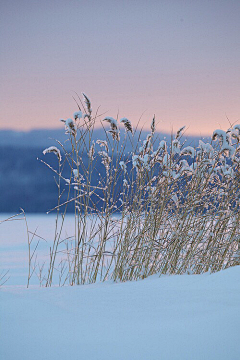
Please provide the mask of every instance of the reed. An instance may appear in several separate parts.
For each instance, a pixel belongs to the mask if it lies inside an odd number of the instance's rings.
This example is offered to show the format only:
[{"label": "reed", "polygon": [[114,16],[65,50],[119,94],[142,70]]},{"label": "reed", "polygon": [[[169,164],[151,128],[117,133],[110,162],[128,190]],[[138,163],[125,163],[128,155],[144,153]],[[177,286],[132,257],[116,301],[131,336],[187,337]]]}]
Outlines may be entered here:
[{"label": "reed", "polygon": [[[116,119],[99,115],[98,110],[93,114],[91,100],[83,93],[83,99],[77,98],[78,111],[73,115],[73,119],[62,120],[65,126],[66,139],[71,145],[71,151],[67,150],[65,145],[57,141],[56,145],[44,150],[44,154],[53,153],[58,158],[58,168],[53,168],[46,161],[40,160],[51,169],[57,177],[58,198],[56,208],[56,228],[54,240],[50,252],[48,268],[45,275],[41,275],[41,284],[47,287],[57,283],[75,285],[92,283],[109,279],[116,281],[139,280],[154,274],[197,274],[216,271],[240,264],[240,236],[239,229],[240,217],[239,206],[240,148],[240,125],[231,126],[227,131],[215,130],[210,144],[200,140],[197,147],[185,146],[183,139],[185,127],[180,128],[169,144],[155,133],[155,116],[151,122],[150,131],[145,140],[141,142],[141,131],[139,137],[128,118]],[[62,231],[69,203],[74,203],[75,215],[75,227],[72,238],[64,239]],[[105,138],[94,142],[93,137],[94,127],[100,124],[104,128]],[[105,175],[98,174],[98,184],[92,182],[93,175],[98,171],[97,162],[101,161]],[[127,141],[133,147],[130,153],[125,152]],[[65,167],[69,168],[68,177],[62,175]],[[63,191],[67,192],[67,201],[62,201]],[[121,125],[124,130],[123,139],[120,143]],[[88,154],[88,162],[84,161],[84,154]],[[65,250],[58,249],[64,242]]]}]

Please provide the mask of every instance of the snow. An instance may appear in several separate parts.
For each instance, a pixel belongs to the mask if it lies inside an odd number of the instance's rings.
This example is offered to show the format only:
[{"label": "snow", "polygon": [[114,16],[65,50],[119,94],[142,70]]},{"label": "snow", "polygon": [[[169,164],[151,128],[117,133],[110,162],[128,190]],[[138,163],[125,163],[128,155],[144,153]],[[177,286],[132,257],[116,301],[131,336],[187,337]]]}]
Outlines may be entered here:
[{"label": "snow", "polygon": [[214,274],[171,276],[159,277],[155,275],[145,280],[118,284],[110,283],[83,286],[54,288],[29,288],[6,286],[1,289],[0,295],[1,305],[0,309],[1,323],[0,358],[8,360],[24,359],[47,360],[76,359],[121,360],[172,359],[196,360],[227,359],[236,360],[240,358],[239,326],[240,314],[240,266]]},{"label": "snow", "polygon": [[127,131],[131,131],[129,132],[133,133],[133,131],[131,123],[127,118],[124,117],[120,119],[120,122],[123,123]]},{"label": "snow", "polygon": [[82,112],[80,111],[78,111],[74,113],[73,116],[75,120],[79,119],[79,121],[82,117]]},{"label": "snow", "polygon": [[216,129],[213,133],[213,137],[212,137],[214,141],[217,137],[218,137],[222,139],[222,141],[224,141],[225,143],[226,139],[226,132],[220,129]]},{"label": "snow", "polygon": [[60,151],[57,147],[53,146],[51,146],[49,147],[44,150],[43,151],[44,156],[45,154],[53,152],[58,158],[61,163],[61,158],[62,160]]},{"label": "snow", "polygon": [[240,135],[240,124],[235,124],[237,125],[234,125],[233,129],[236,130],[238,130],[238,134]]},{"label": "snow", "polygon": [[127,168],[125,162],[124,161],[120,161],[119,164],[121,168],[124,172],[124,175],[127,171]]},{"label": "snow", "polygon": [[[214,274],[166,276],[159,277],[155,275],[147,279],[136,282],[116,283],[108,282],[82,286],[42,288],[37,286],[36,276],[31,279],[30,288],[26,289],[27,277],[27,242],[24,221],[13,221],[0,224],[0,232],[1,256],[0,267],[6,270],[10,269],[10,279],[0,290],[0,359],[7,360],[79,360],[83,359],[94,360],[228,360],[236,360],[240,358],[239,326],[240,320],[240,265]],[[42,236],[51,244],[53,238],[55,224],[53,215],[27,215],[30,230],[35,230],[38,225],[38,234]],[[63,236],[70,236],[74,225],[74,217],[68,215]],[[45,260],[46,244],[43,240],[38,260]],[[7,214],[0,216],[0,221],[7,218]]]},{"label": "snow", "polygon": [[180,153],[180,144],[178,140],[176,139],[175,138],[172,142],[172,152],[173,154],[177,154]]},{"label": "snow", "polygon": [[66,134],[75,134],[76,132],[76,128],[74,123],[72,119],[70,118],[69,118],[66,120],[61,119],[60,121],[64,122],[65,124],[65,130]]},{"label": "snow", "polygon": [[192,156],[190,157],[194,158],[196,154],[196,152],[194,148],[190,146],[186,146],[181,152],[181,156],[182,155],[186,154]]},{"label": "snow", "polygon": [[[15,218],[11,221],[3,221],[12,215],[9,214],[0,214],[0,273],[5,272],[9,270],[9,275],[10,277],[6,285],[27,285],[28,263],[28,245],[26,224],[22,216]],[[49,249],[53,244],[55,229],[55,224],[56,216],[52,212],[51,214],[26,214],[29,229],[32,233],[36,231],[37,234],[47,241],[41,240],[37,250],[38,260],[41,264],[44,262],[48,262],[49,256]],[[66,216],[66,220],[63,227],[63,239],[73,235],[75,226],[75,221],[73,213]],[[31,284],[37,285],[40,284],[36,275],[31,278]],[[35,246],[37,241],[40,238],[35,238],[32,245]]]},{"label": "snow", "polygon": [[111,129],[114,131],[118,129],[117,120],[111,117],[106,117],[102,120],[105,121],[106,121],[111,125]]}]

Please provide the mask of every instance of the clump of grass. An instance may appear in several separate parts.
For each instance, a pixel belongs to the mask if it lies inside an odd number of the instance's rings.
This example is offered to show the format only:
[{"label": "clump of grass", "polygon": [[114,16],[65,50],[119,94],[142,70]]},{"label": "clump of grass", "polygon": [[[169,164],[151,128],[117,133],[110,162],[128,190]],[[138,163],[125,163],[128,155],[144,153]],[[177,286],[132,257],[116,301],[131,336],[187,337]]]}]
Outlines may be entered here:
[{"label": "clump of grass", "polygon": [[[186,146],[182,139],[185,127],[180,128],[169,144],[155,133],[155,116],[152,121],[150,131],[145,140],[141,142],[141,130],[138,136],[131,123],[126,117],[119,121],[111,117],[102,118],[97,112],[93,115],[91,100],[83,93],[83,100],[78,97],[78,111],[74,113],[73,119],[61,120],[65,125],[66,141],[70,143],[71,151],[66,150],[66,145],[57,141],[57,145],[44,150],[43,154],[52,153],[58,158],[58,168],[55,169],[41,159],[57,176],[58,201],[56,207],[56,225],[54,241],[50,251],[50,257],[47,273],[41,277],[41,285],[50,286],[56,282],[56,274],[60,285],[88,284],[109,279],[116,281],[139,280],[154,274],[175,274],[213,272],[240,264],[239,203],[240,151],[240,125],[231,126],[228,131],[216,130],[210,143],[205,143],[200,140],[197,147]],[[67,239],[63,238],[62,231],[69,203],[74,203],[75,217],[75,227],[73,236]],[[94,129],[100,119],[106,138],[93,142]],[[125,152],[127,143],[131,144],[132,149],[130,153]],[[99,161],[104,171],[104,176],[99,173]],[[120,140],[121,133],[120,124],[124,130],[124,138]],[[63,192],[67,193],[67,199],[62,201]],[[92,182],[98,174],[98,183]],[[66,249],[61,249],[64,242]],[[68,177],[64,176],[67,169]],[[84,154],[88,155],[86,162]]]}]

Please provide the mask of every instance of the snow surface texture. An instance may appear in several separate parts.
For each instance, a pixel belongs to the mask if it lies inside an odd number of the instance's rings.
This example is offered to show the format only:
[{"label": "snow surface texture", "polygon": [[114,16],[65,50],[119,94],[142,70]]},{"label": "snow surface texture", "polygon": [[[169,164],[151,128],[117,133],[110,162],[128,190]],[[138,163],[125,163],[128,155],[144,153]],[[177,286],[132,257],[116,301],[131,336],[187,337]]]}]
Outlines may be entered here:
[{"label": "snow surface texture", "polygon": [[83,359],[94,360],[219,360],[240,360],[239,326],[240,320],[240,266],[213,274],[169,276],[159,278],[155,275],[143,281],[116,284],[110,283],[58,288],[29,288],[6,286],[0,289],[0,316],[1,320],[0,347],[0,358],[4,360],[64,360],[68,359],[75,360]]}]

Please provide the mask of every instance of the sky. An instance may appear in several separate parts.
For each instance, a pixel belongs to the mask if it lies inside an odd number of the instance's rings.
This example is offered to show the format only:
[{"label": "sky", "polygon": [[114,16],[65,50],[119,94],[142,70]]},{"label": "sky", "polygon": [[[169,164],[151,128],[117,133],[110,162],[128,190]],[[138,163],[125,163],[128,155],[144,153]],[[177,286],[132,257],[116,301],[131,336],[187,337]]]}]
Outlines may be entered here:
[{"label": "sky", "polygon": [[148,129],[154,113],[158,124],[157,130],[171,132],[186,124],[188,134],[205,135],[218,128],[227,129],[230,123],[240,122],[240,0],[184,1],[106,0],[40,0],[1,0],[0,5],[0,102],[0,129],[27,130],[41,128],[52,128],[64,126],[58,119],[71,117],[77,109],[73,97],[76,91],[81,97],[81,92],[85,92],[92,102],[93,112],[99,107],[104,116],[127,117],[135,126],[141,117],[140,125]]}]

